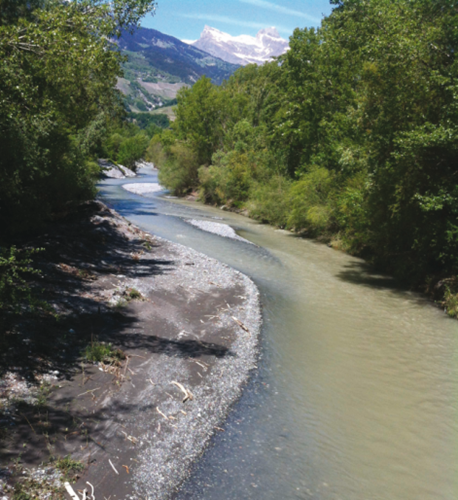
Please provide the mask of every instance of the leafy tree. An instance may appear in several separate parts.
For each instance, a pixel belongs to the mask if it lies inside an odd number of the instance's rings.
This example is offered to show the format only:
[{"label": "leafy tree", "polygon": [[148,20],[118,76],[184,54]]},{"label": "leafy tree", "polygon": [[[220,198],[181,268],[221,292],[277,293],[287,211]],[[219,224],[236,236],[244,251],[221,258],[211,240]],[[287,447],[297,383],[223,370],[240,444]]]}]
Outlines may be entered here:
[{"label": "leafy tree", "polygon": [[178,93],[178,103],[175,112],[177,118],[172,127],[179,139],[187,141],[196,154],[199,164],[209,164],[213,154],[222,143],[225,122],[226,108],[224,100],[225,94],[212,84],[210,78],[202,77],[191,89],[184,87]]},{"label": "leafy tree", "polygon": [[[458,98],[457,87],[458,11],[453,0],[331,0],[334,10],[317,29],[296,29],[290,40],[290,50],[276,61],[259,67],[252,65],[240,69],[220,87],[212,86],[206,78],[179,94],[173,137],[161,135],[155,142],[156,153],[168,154],[166,142],[182,144],[196,153],[200,166],[199,177],[187,176],[189,189],[199,186],[205,201],[248,208],[253,216],[269,222],[341,241],[341,248],[366,256],[412,281],[421,280],[428,274],[458,273],[458,191],[456,179],[458,160]],[[178,161],[172,165],[176,174],[181,168]]]},{"label": "leafy tree", "polygon": [[133,29],[143,15],[155,7],[152,0],[115,0],[110,3],[99,0],[73,0],[69,1],[49,0],[14,3],[2,0],[0,7],[0,54],[3,62],[0,68],[0,183],[0,222],[4,228],[3,236],[41,221],[67,203],[85,199],[94,195],[93,178],[87,168],[87,159],[95,155],[105,133],[107,124],[120,109],[121,100],[114,89],[122,58],[110,41],[125,25]]}]

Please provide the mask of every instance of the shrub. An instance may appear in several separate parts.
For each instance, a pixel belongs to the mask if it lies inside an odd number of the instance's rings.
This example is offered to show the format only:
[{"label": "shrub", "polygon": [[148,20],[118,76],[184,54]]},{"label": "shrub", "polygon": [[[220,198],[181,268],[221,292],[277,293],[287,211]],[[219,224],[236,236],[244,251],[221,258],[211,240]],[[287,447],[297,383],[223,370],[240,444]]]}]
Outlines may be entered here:
[{"label": "shrub", "polygon": [[107,344],[99,342],[93,342],[85,348],[83,352],[83,356],[87,361],[96,362],[120,362],[118,361],[125,358],[124,353],[119,349],[113,348],[111,344]]},{"label": "shrub", "polygon": [[233,151],[226,153],[219,151],[213,155],[213,164],[209,167],[201,167],[199,170],[199,179],[202,190],[202,195],[206,201],[210,201],[219,204],[239,205],[247,200],[253,176],[253,166],[250,161],[249,154],[238,151]]},{"label": "shrub", "polygon": [[162,144],[160,135],[155,135],[151,140],[145,154],[145,159],[148,161],[153,163],[157,168],[161,168],[164,164],[167,158],[164,148]]},{"label": "shrub", "polygon": [[166,187],[172,192],[180,196],[193,189],[198,184],[198,161],[197,154],[192,151],[190,147],[182,143],[176,143],[170,147],[167,155],[167,159],[162,166],[159,172],[159,182]]},{"label": "shrub", "polygon": [[117,161],[121,164],[129,168],[134,169],[135,167],[135,163],[141,159],[145,153],[149,142],[148,136],[144,133],[140,133],[132,137],[123,140],[120,146]]},{"label": "shrub", "polygon": [[266,183],[256,183],[251,190],[250,200],[247,207],[252,217],[263,222],[267,222],[279,227],[285,227],[288,219],[289,211],[289,198],[288,194],[291,186],[291,182],[281,176],[274,176]]},{"label": "shrub", "polygon": [[9,307],[17,308],[22,303],[26,303],[33,307],[41,304],[33,296],[31,288],[24,278],[24,274],[39,274],[39,271],[31,267],[32,259],[32,255],[44,249],[19,250],[14,246],[7,248],[0,248],[0,310]]},{"label": "shrub", "polygon": [[321,167],[312,167],[301,179],[295,183],[291,189],[290,194],[291,213],[288,218],[287,227],[297,229],[295,230],[308,229],[316,233],[322,232],[330,226],[332,218],[333,210],[331,196],[331,192],[333,185],[333,177],[328,169]]},{"label": "shrub", "polygon": [[110,135],[105,144],[106,154],[108,158],[116,159],[117,158],[120,147],[124,139],[122,135],[117,132]]}]

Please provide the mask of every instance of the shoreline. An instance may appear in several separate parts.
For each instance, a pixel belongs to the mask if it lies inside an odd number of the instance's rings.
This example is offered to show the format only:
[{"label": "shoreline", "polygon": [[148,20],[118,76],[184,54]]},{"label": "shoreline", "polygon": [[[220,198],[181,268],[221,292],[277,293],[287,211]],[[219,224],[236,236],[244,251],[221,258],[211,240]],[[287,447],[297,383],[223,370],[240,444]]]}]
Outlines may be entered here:
[{"label": "shoreline", "polygon": [[[256,369],[260,329],[262,322],[258,290],[249,278],[226,265],[191,249],[144,232],[100,202],[92,202],[76,226],[74,220],[65,230],[77,240],[83,255],[70,255],[69,261],[79,260],[78,266],[69,262],[57,264],[67,272],[69,267],[90,269],[91,278],[84,282],[84,294],[79,286],[73,291],[74,277],[66,283],[59,280],[59,294],[52,303],[64,318],[65,327],[78,334],[90,326],[100,340],[122,350],[126,358],[115,375],[106,370],[106,365],[85,363],[82,374],[75,359],[67,368],[59,370],[47,402],[50,426],[59,426],[64,401],[69,418],[81,423],[74,433],[68,428],[56,429],[53,452],[64,457],[67,453],[87,466],[73,488],[81,493],[92,483],[97,499],[115,494],[117,499],[169,499],[189,475],[191,467],[204,451],[214,433],[219,432],[232,406],[239,398],[252,370]],[[15,423],[21,440],[38,426],[32,405],[28,410],[28,420]],[[86,238],[93,238],[95,233],[106,250],[89,257]],[[42,451],[38,458],[25,453],[22,460],[30,472],[44,459]],[[141,300],[125,299],[133,289],[141,295]],[[14,459],[15,443],[11,442],[9,448],[10,461]],[[54,229],[59,237],[66,236],[62,225]],[[53,237],[47,234],[48,246],[54,246]],[[193,396],[183,403],[184,390]]]}]

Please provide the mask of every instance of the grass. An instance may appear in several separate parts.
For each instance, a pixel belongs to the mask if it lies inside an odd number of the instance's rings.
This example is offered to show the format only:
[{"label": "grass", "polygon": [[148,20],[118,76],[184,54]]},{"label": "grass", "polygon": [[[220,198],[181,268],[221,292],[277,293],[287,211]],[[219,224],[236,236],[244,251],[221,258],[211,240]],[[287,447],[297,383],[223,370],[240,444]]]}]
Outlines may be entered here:
[{"label": "grass", "polygon": [[141,244],[149,251],[153,250],[152,249],[152,247],[151,243],[147,240],[146,240]]},{"label": "grass", "polygon": [[[23,469],[18,460],[15,465],[15,469],[19,479],[15,485],[12,500],[31,500],[40,499],[45,497],[55,499],[65,498],[63,487],[57,487],[43,480],[38,480],[31,477],[23,477]],[[62,481],[74,482],[77,478],[77,473],[84,471],[84,465],[79,461],[73,460],[69,454],[67,457],[51,457],[48,463],[42,465],[47,465],[53,467],[62,473]]]},{"label": "grass", "polygon": [[125,358],[125,354],[119,349],[115,348],[110,344],[106,344],[101,342],[93,342],[85,348],[83,352],[83,356],[87,361],[94,362],[109,362],[111,363],[116,362],[116,363]]},{"label": "grass", "polygon": [[66,480],[73,479],[75,474],[84,470],[84,465],[79,461],[73,460],[70,455],[65,456],[67,457],[52,458],[50,462],[53,466],[61,472]]},{"label": "grass", "polygon": [[135,288],[131,288],[127,290],[128,301],[129,300],[142,300],[143,298],[142,294],[136,289]]}]

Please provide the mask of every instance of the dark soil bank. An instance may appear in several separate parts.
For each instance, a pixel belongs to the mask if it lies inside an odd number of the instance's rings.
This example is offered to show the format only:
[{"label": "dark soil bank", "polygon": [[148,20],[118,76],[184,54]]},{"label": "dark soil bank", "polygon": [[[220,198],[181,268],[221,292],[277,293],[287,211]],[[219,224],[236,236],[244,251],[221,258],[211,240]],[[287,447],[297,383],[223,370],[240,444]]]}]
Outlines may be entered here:
[{"label": "dark soil bank", "polygon": [[[95,202],[86,205],[32,244],[45,248],[40,265],[46,272],[40,284],[47,299],[59,314],[59,320],[43,315],[38,319],[25,316],[19,322],[5,321],[7,333],[2,361],[1,399],[0,484],[9,499],[11,494],[6,485],[16,482],[18,457],[28,476],[51,456],[62,457],[69,454],[85,466],[73,488],[80,494],[94,486],[96,499],[169,499],[187,476],[191,465],[201,454],[212,435],[218,432],[232,403],[238,398],[250,371],[255,368],[261,316],[257,289],[247,277],[217,261],[184,247],[144,233],[101,203]],[[81,358],[82,350],[98,342],[110,344],[124,353],[118,362],[90,363]],[[70,498],[67,494],[50,493],[46,498]]]}]

